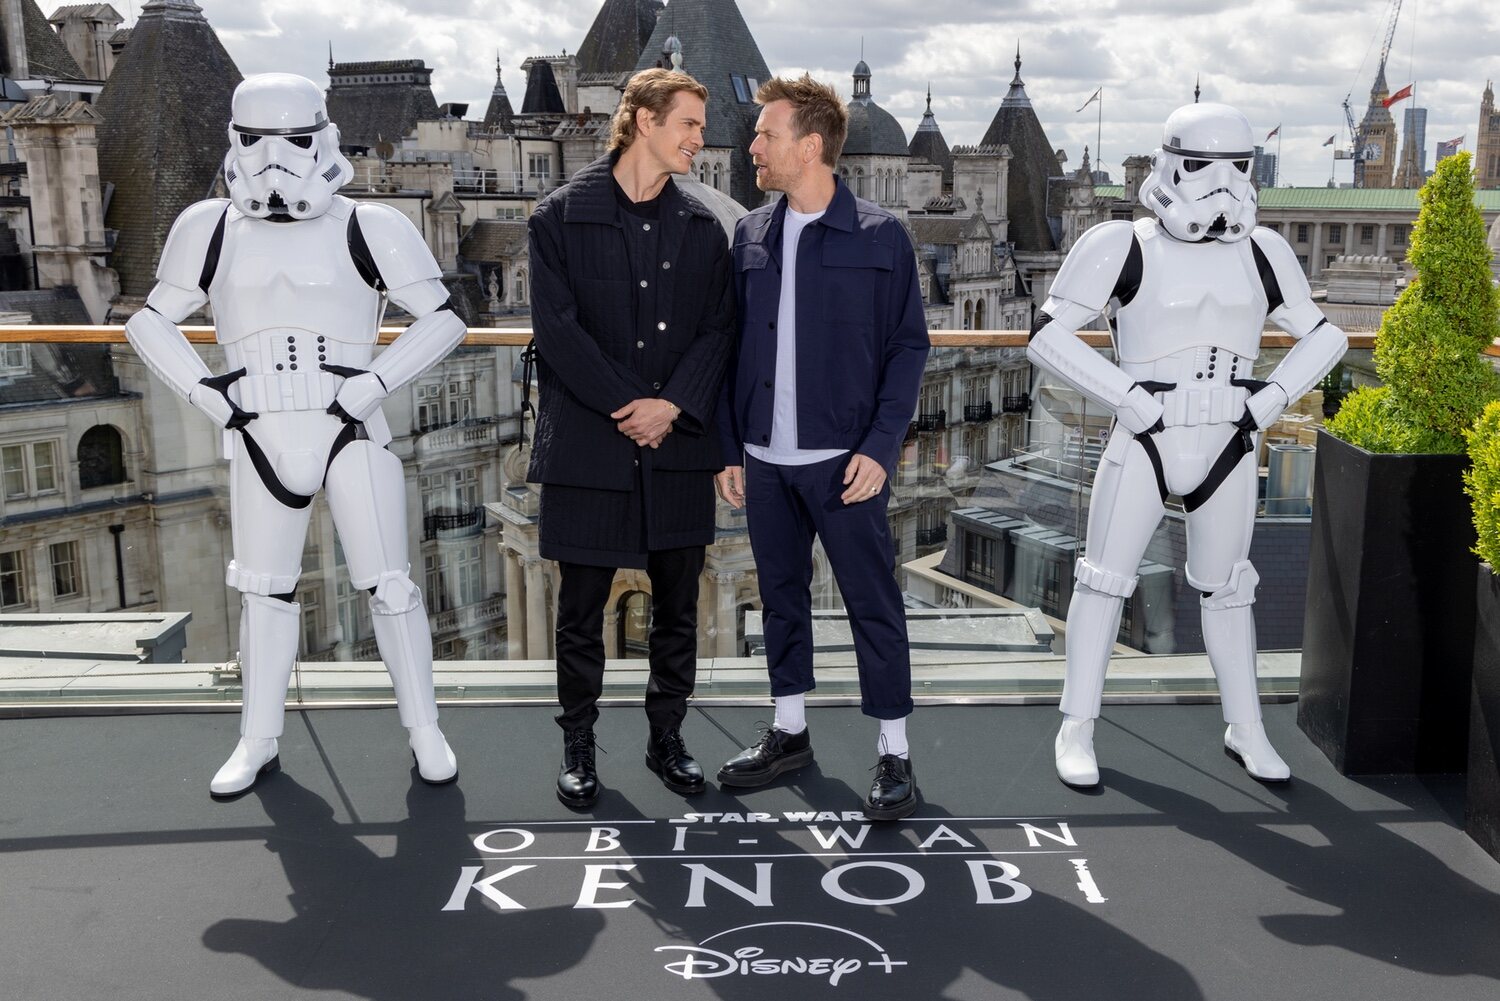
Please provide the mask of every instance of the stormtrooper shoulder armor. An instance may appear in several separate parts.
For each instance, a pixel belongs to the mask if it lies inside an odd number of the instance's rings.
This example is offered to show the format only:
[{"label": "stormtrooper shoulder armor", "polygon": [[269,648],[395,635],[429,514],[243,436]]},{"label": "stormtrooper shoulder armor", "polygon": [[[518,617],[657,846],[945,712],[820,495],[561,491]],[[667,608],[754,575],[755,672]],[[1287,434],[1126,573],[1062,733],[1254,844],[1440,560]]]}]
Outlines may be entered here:
[{"label": "stormtrooper shoulder armor", "polygon": [[1296,336],[1305,335],[1324,317],[1311,300],[1311,294],[1307,279],[1293,250],[1281,235],[1264,227],[1258,227],[1252,232],[1251,243],[1256,265],[1268,300],[1268,315]]},{"label": "stormtrooper shoulder armor", "polygon": [[214,274],[230,201],[220,198],[200,201],[186,208],[174,222],[163,249],[156,273],[157,280],[183,290],[201,289],[205,297]]},{"label": "stormtrooper shoulder armor", "polygon": [[1069,252],[1049,292],[1049,296],[1088,308],[1095,313],[1102,311],[1114,297],[1127,293],[1139,285],[1141,256],[1133,225],[1124,220],[1110,220],[1094,226],[1083,233]]},{"label": "stormtrooper shoulder armor", "polygon": [[442,273],[418,230],[399,210],[378,202],[357,202],[354,207],[354,219],[360,236],[356,237],[351,227],[351,238],[356,244],[361,237],[368,252],[368,261],[373,265],[384,288],[394,293],[416,283],[440,279]]}]

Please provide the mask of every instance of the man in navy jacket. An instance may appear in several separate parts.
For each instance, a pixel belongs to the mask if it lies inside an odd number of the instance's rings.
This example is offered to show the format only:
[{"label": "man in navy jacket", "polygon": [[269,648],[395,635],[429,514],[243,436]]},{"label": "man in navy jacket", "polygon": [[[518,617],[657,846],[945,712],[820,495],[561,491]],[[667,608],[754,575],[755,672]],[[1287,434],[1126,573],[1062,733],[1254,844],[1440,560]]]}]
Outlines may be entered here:
[{"label": "man in navy jacket", "polygon": [[821,539],[853,629],[864,713],[880,720],[879,761],[864,813],[872,819],[898,819],[914,810],[918,798],[903,724],[912,710],[909,650],[902,597],[892,573],[893,546],[886,517],[889,484],[917,399],[929,345],[912,244],[900,222],[886,210],[854,196],[833,172],[847,133],[847,111],[834,89],[805,76],[796,80],[772,79],[755,97],[762,108],[752,149],[758,188],[786,194],[740,220],[733,248],[734,279],[740,317],[740,340],[718,415],[727,467],[716,479],[721,496],[735,508],[745,507],[760,586],[775,722],[757,743],[723,765],[718,777],[725,786],[757,786],[813,760],[803,698],[814,686],[811,593],[813,539]]}]

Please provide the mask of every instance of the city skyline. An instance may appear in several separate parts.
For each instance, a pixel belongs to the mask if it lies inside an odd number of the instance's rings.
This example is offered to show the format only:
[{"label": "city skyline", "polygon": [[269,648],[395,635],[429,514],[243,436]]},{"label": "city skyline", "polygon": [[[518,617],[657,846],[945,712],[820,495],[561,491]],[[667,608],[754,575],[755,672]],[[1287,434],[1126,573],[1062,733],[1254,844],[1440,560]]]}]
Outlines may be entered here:
[{"label": "city skyline", "polygon": [[[951,0],[914,16],[912,6],[892,0],[827,0],[811,11],[790,0],[740,0],[740,7],[774,73],[810,72],[849,92],[852,67],[862,57],[872,66],[874,99],[898,118],[909,139],[921,116],[930,79],[935,114],[950,145],[978,142],[1008,86],[1018,40],[1028,92],[1052,143],[1067,150],[1070,168],[1080,164],[1084,145],[1096,146],[1096,108],[1076,110],[1100,86],[1104,87],[1103,166],[1119,182],[1122,158],[1154,149],[1167,113],[1190,100],[1200,74],[1204,98],[1238,105],[1261,137],[1280,125],[1282,184],[1326,184],[1333,160],[1323,143],[1332,132],[1347,144],[1341,103],[1347,93],[1357,121],[1367,105],[1387,9],[1385,0],[1332,0],[1313,10],[1289,0],[1272,0],[1248,10],[1237,4],[1154,0],[1097,4]],[[338,61],[421,58],[434,70],[434,90],[439,102],[466,102],[479,115],[493,85],[496,53],[514,101],[525,89],[519,66],[529,56],[577,50],[601,0],[373,0],[329,0],[314,10],[292,0],[198,0],[242,72],[292,71],[325,83],[329,43]],[[1471,150],[1484,82],[1500,75],[1500,33],[1476,0],[1454,0],[1437,9],[1419,8],[1399,23],[1386,76],[1393,91],[1415,81],[1414,103],[1429,109],[1428,134],[1432,141],[1464,135]],[[1296,19],[1301,30],[1267,32],[1264,25],[1285,25]],[[1350,164],[1339,162],[1338,181],[1349,181]]]}]

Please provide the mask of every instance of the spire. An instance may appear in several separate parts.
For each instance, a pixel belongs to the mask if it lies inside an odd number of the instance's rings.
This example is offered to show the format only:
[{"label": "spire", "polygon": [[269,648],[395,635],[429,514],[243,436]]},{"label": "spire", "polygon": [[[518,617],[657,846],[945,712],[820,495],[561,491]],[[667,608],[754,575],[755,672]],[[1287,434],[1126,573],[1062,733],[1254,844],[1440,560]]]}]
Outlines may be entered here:
[{"label": "spire", "polygon": [[1020,73],[1022,62],[1020,52],[1020,44],[1018,40],[1014,64],[1015,73],[1008,92],[1002,103],[1002,107],[1031,107],[1031,103],[1025,89]]},{"label": "spire", "polygon": [[1198,104],[1201,94],[1201,73],[1199,73],[1195,80],[1195,85],[1193,93],[1194,97],[1194,103]]},{"label": "spire", "polygon": [[867,63],[861,58],[854,68],[853,75],[853,100],[868,103],[871,99],[871,72]]},{"label": "spire", "polygon": [[1092,174],[1090,160],[1090,152],[1089,148],[1086,144],[1084,148],[1082,162],[1079,173],[1081,178],[1091,178]]},{"label": "spire", "polygon": [[331,38],[328,42],[328,49],[329,55],[328,64],[328,68],[331,72],[335,66],[335,62]]},{"label": "spire", "polygon": [[932,116],[931,106],[932,94],[930,80],[927,87],[926,102],[926,110],[924,115],[924,119]]}]

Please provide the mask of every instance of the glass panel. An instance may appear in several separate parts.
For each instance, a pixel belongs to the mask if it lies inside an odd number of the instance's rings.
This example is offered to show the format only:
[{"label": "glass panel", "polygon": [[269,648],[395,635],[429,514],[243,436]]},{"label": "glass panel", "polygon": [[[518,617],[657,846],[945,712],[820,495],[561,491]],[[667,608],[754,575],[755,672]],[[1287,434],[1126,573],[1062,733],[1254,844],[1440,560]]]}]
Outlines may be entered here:
[{"label": "glass panel", "polygon": [[0,552],[0,607],[9,607],[24,606],[27,601],[24,572],[24,554],[20,551]]},{"label": "glass panel", "polygon": [[25,497],[28,493],[25,463],[25,451],[22,446],[16,445],[0,448],[0,466],[3,470],[4,488],[6,496],[10,498]]},{"label": "glass panel", "polygon": [[80,591],[80,586],[77,542],[72,541],[49,545],[54,597],[61,598],[77,595]]},{"label": "glass panel", "polygon": [[55,471],[55,448],[53,443],[49,442],[33,444],[34,473],[36,490],[39,494],[57,489]]}]

